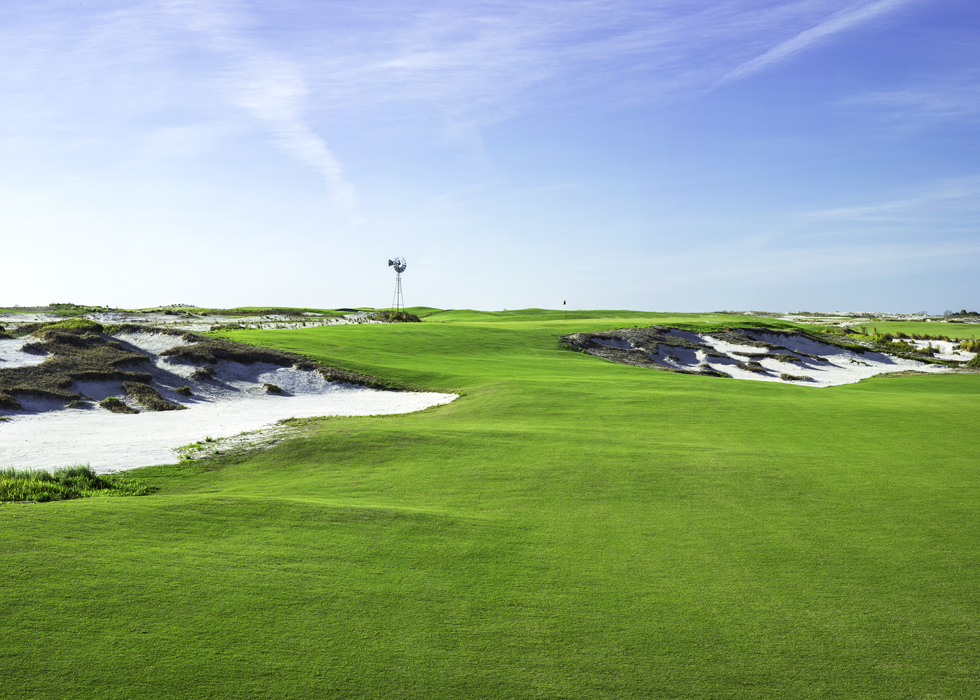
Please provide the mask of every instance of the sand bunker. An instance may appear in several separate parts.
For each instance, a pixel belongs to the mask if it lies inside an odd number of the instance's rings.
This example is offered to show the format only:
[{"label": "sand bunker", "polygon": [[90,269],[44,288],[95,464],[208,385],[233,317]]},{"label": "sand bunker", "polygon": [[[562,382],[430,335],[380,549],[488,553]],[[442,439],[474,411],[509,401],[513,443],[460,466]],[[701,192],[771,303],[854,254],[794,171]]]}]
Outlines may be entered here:
[{"label": "sand bunker", "polygon": [[[310,367],[314,364],[299,356],[229,343],[213,346],[193,342],[208,339],[175,333],[129,331],[112,336],[88,335],[94,341],[118,342],[121,349],[142,356],[141,361],[121,368],[144,379],[133,383],[106,375],[74,380],[63,395],[16,393],[20,408],[0,411],[0,467],[51,469],[76,463],[88,464],[100,473],[180,461],[175,448],[208,438],[225,438],[266,427],[282,419],[321,416],[362,416],[412,412],[453,401],[456,394],[385,391],[327,379],[334,370]],[[41,368],[48,355],[35,347],[34,354],[22,350],[27,339],[0,340],[0,370],[21,367]],[[199,354],[233,354],[239,350],[272,361],[254,361],[241,354],[238,361],[213,357],[207,364],[195,360]],[[136,414],[112,413],[97,403],[112,396]],[[157,409],[148,408],[139,388],[148,386]]]},{"label": "sand bunker", "polygon": [[34,354],[23,351],[23,346],[33,340],[28,337],[23,338],[7,339],[0,339],[0,370],[7,368],[24,367],[41,364],[47,357],[40,354]]},{"label": "sand bunker", "polygon": [[224,438],[265,427],[281,419],[331,415],[360,416],[411,412],[452,401],[456,396],[436,393],[388,392],[347,385],[336,385],[331,391],[293,396],[255,395],[239,401],[200,401],[189,411],[145,412],[133,415],[119,415],[100,408],[85,410],[67,410],[19,415],[0,423],[0,466],[50,469],[77,463],[87,464],[101,473],[159,464],[173,464],[179,461],[178,447],[207,438]]},{"label": "sand bunker", "polygon": [[[912,370],[923,372],[947,372],[949,367],[898,357],[885,353],[848,349],[798,333],[758,329],[727,329],[708,334],[656,326],[648,328],[627,328],[598,333],[580,333],[562,337],[565,343],[591,354],[617,362],[667,371],[751,380],[789,383],[814,387],[823,387],[854,383],[875,375]],[[973,353],[964,353],[954,357],[958,360],[970,359]]]}]

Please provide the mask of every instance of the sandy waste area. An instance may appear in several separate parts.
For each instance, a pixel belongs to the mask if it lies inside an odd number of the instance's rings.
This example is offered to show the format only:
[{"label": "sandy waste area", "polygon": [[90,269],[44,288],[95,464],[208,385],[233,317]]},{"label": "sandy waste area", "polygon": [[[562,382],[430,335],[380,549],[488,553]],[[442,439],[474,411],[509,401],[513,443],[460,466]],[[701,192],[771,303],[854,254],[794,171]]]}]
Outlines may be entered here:
[{"label": "sandy waste area", "polygon": [[[412,412],[453,401],[457,395],[429,392],[404,392],[384,391],[327,381],[315,372],[256,362],[249,365],[226,361],[217,362],[213,379],[196,381],[191,375],[199,366],[159,355],[167,349],[187,342],[176,336],[148,333],[114,335],[125,346],[149,355],[153,366],[140,368],[153,374],[152,386],[168,401],[185,405],[189,409],[131,414],[115,414],[93,403],[113,395],[135,408],[142,408],[124,394],[119,381],[77,382],[70,389],[92,398],[85,408],[65,408],[65,401],[19,396],[22,411],[0,410],[0,454],[0,467],[52,469],[74,464],[87,464],[102,473],[153,465],[178,463],[181,454],[176,448],[207,439],[229,438],[253,431],[266,431],[280,419],[322,416],[366,416]],[[0,339],[0,369],[37,365],[47,357],[24,352],[20,349],[28,339]],[[189,385],[193,395],[184,397],[174,390]],[[282,394],[267,393],[266,384],[278,385]]]},{"label": "sandy waste area", "polygon": [[[737,333],[702,334],[677,329],[659,328],[655,329],[622,329],[601,333],[583,333],[566,336],[567,341],[588,353],[617,362],[670,371],[726,376],[737,379],[785,383],[811,387],[827,387],[853,383],[878,375],[906,371],[933,373],[949,372],[950,367],[912,360],[869,350],[862,353],[818,341],[801,334],[739,328]],[[973,358],[975,353],[954,350],[956,344],[933,340],[933,347],[941,346],[936,358],[965,362]],[[921,346],[928,345],[928,341],[916,341]]]},{"label": "sandy waste area", "polygon": [[[322,326],[378,323],[371,312],[361,311],[348,313],[339,317],[310,312],[288,315],[279,314],[236,316],[217,314],[199,314],[177,309],[168,312],[160,311],[107,311],[87,314],[83,317],[105,325],[128,324],[170,328],[200,332],[212,330],[224,326],[231,326],[253,329],[280,329]],[[0,312],[0,325],[15,327],[31,323],[64,321],[65,317],[50,313],[41,312],[7,313]]]}]

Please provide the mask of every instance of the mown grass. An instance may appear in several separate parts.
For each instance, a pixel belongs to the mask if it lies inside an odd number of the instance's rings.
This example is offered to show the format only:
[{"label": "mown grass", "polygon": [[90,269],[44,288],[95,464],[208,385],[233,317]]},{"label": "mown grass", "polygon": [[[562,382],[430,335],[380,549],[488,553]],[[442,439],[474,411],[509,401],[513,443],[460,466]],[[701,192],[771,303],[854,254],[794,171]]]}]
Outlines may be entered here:
[{"label": "mown grass", "polygon": [[148,485],[127,475],[99,475],[88,466],[77,465],[48,472],[43,470],[20,470],[9,468],[0,470],[0,502],[31,501],[39,503],[96,496],[136,496],[148,494],[152,490]]},{"label": "mown grass", "polygon": [[161,491],[141,499],[98,499],[0,507],[0,567],[5,573],[1,620],[0,695],[10,697],[350,698],[580,698],[975,697],[980,649],[980,522],[977,518],[980,374],[875,379],[828,389],[655,372],[560,349],[555,335],[674,321],[618,311],[616,317],[569,319],[536,313],[523,322],[505,318],[423,323],[236,332],[239,337],[359,372],[465,394],[453,404],[403,416],[325,419],[311,423],[307,434],[262,452],[141,470],[135,474]]},{"label": "mown grass", "polygon": [[931,322],[897,321],[869,321],[856,326],[851,329],[871,335],[878,333],[883,334],[888,333],[895,335],[902,333],[908,336],[924,335],[935,336],[946,336],[952,339],[968,339],[980,337],[980,324],[966,323]]}]

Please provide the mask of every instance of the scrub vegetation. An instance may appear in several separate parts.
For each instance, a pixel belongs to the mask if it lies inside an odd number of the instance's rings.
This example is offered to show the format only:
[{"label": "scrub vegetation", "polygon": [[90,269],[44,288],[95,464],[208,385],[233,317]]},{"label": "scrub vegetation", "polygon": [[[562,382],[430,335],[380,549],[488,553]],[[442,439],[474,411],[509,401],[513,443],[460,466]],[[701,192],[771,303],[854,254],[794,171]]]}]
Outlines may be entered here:
[{"label": "scrub vegetation", "polygon": [[123,382],[122,387],[125,392],[145,408],[150,411],[158,411],[181,410],[186,409],[186,406],[170,402],[163,398],[157,390],[145,384],[134,382]]},{"label": "scrub vegetation", "polygon": [[98,403],[100,406],[114,413],[127,414],[137,414],[139,411],[129,406],[117,397],[113,396],[109,396]]},{"label": "scrub vegetation", "polygon": [[116,475],[98,475],[90,467],[78,465],[49,472],[42,470],[17,470],[11,468],[0,470],[0,502],[27,501],[42,502],[81,498],[99,495],[112,496],[136,496],[148,494],[152,490],[148,485],[126,474]]},{"label": "scrub vegetation", "polygon": [[[191,378],[198,381],[214,378],[214,365],[220,361],[231,361],[247,365],[262,362],[277,366],[316,371],[327,380],[387,390],[400,390],[418,388],[364,374],[321,364],[301,354],[234,342],[221,338],[209,337],[178,329],[153,327],[130,324],[103,326],[89,319],[71,318],[61,322],[28,324],[18,329],[18,336],[31,336],[31,340],[23,346],[23,352],[49,356],[40,364],[0,370],[0,409],[17,410],[22,408],[18,395],[61,400],[67,403],[89,399],[71,388],[78,381],[121,380],[123,390],[150,411],[179,410],[185,406],[165,400],[150,384],[154,379],[148,371],[150,359],[146,354],[128,349],[110,336],[119,334],[151,332],[179,337],[189,343],[161,353],[183,362],[203,365],[192,373]],[[100,405],[116,412],[137,412],[118,400]]]},{"label": "scrub vegetation", "polygon": [[377,312],[374,316],[375,320],[387,323],[419,322],[422,320],[415,314],[404,311],[393,311],[387,310]]},{"label": "scrub vegetation", "polygon": [[446,311],[419,323],[236,331],[235,338],[357,373],[463,395],[451,404],[400,416],[308,420],[301,435],[262,451],[207,457],[131,473],[159,491],[141,498],[83,499],[45,505],[7,504],[0,508],[0,570],[4,571],[0,694],[8,697],[421,698],[825,698],[975,697],[980,653],[977,563],[980,559],[979,372],[882,378],[826,389],[651,371],[561,349],[555,336],[639,326],[745,326],[750,319],[708,315],[532,311]]},{"label": "scrub vegetation", "polygon": [[186,315],[207,316],[249,317],[258,316],[280,316],[303,317],[307,312],[318,314],[315,318],[343,316],[343,313],[334,310],[316,309],[309,308],[305,309],[273,307],[243,307],[228,309],[189,307],[182,309],[161,309],[162,313],[178,314],[182,313]]},{"label": "scrub vegetation", "polygon": [[61,316],[72,317],[78,317],[97,312],[104,312],[109,310],[105,307],[100,307],[70,303],[52,303],[44,310],[49,313]]},{"label": "scrub vegetation", "polygon": [[324,365],[300,354],[241,343],[242,333],[236,332],[234,337],[239,343],[216,337],[206,337],[190,333],[183,333],[185,339],[192,340],[191,344],[174,347],[160,354],[185,362],[204,365],[200,370],[196,370],[191,378],[198,379],[213,376],[214,371],[212,366],[221,361],[231,361],[247,365],[260,362],[282,367],[290,367],[319,372],[327,381],[334,381],[380,389],[395,390],[409,388],[394,382],[359,373]]},{"label": "scrub vegetation", "polygon": [[120,380],[133,383],[149,384],[153,377],[147,372],[138,371],[139,366],[148,364],[149,359],[146,355],[123,348],[119,343],[106,337],[100,324],[84,319],[71,319],[66,321],[50,324],[34,324],[25,331],[36,339],[23,345],[23,351],[48,356],[41,364],[0,370],[0,408],[17,409],[21,407],[16,395],[22,395],[71,401],[86,398],[70,389],[74,382],[86,380]]}]

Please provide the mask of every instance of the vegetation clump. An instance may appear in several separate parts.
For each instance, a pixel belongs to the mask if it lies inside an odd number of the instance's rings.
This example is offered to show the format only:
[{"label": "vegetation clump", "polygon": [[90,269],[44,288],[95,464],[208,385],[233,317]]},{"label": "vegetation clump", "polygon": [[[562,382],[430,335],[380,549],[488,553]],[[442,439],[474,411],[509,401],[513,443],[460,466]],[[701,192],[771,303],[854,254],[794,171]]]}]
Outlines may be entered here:
[{"label": "vegetation clump", "polygon": [[23,345],[24,352],[49,355],[41,364],[0,370],[0,407],[17,410],[21,407],[15,396],[25,395],[69,401],[83,399],[81,395],[70,390],[71,385],[76,381],[107,380],[122,380],[147,384],[153,380],[148,372],[133,371],[130,366],[149,363],[149,357],[141,353],[123,348],[121,344],[104,336],[102,326],[88,319],[69,319],[51,324],[31,324],[30,334],[37,340]]},{"label": "vegetation clump", "polygon": [[750,361],[743,363],[736,363],[737,367],[746,371],[757,373],[765,373],[768,371],[757,361]]},{"label": "vegetation clump", "polygon": [[99,402],[100,406],[114,413],[127,414],[136,414],[140,412],[136,409],[132,408],[115,396],[111,396]]},{"label": "vegetation clump", "polygon": [[812,377],[804,375],[794,375],[786,373],[780,374],[780,379],[784,381],[811,381]]},{"label": "vegetation clump", "polygon": [[215,374],[215,370],[213,366],[206,365],[197,369],[191,374],[191,378],[197,381],[205,381],[213,378]]},{"label": "vegetation clump", "polygon": [[50,303],[46,309],[49,313],[60,316],[77,317],[96,312],[104,312],[107,308],[98,306],[82,305],[71,303]]},{"label": "vegetation clump", "polygon": [[188,385],[185,385],[174,390],[176,394],[183,396],[188,397],[192,395],[192,391]]},{"label": "vegetation clump", "polygon": [[221,339],[192,336],[195,341],[187,345],[174,347],[160,354],[182,361],[197,364],[215,365],[220,361],[230,361],[246,365],[260,362],[287,367],[291,366],[303,369],[315,369],[318,365],[305,357],[273,349],[241,344]]},{"label": "vegetation clump", "polygon": [[768,352],[764,353],[749,353],[733,351],[732,354],[747,357],[772,359],[784,363],[800,362],[800,358],[792,354]]},{"label": "vegetation clump", "polygon": [[122,384],[124,391],[148,410],[153,411],[183,410],[187,408],[185,405],[170,402],[163,398],[157,390],[145,384],[134,382],[124,382]]},{"label": "vegetation clump", "polygon": [[52,473],[39,470],[22,470],[10,469],[0,470],[0,501],[25,501],[46,502],[102,495],[109,496],[135,496],[144,495],[151,492],[151,488],[144,483],[121,475],[98,475],[90,467],[77,465],[57,470]]},{"label": "vegetation clump", "polygon": [[701,375],[718,377],[731,378],[730,374],[713,369],[708,363],[703,363],[698,365],[696,373]]},{"label": "vegetation clump", "polygon": [[[198,381],[213,379],[215,375],[214,365],[223,360],[247,365],[257,362],[317,372],[326,380],[389,390],[406,388],[366,375],[323,365],[298,354],[201,336],[187,331],[125,324],[105,327],[89,319],[70,318],[56,323],[28,324],[17,329],[18,336],[31,335],[31,340],[22,347],[25,352],[48,356],[40,364],[0,370],[0,409],[22,410],[18,395],[60,400],[65,402],[80,401],[88,398],[70,388],[75,382],[117,380],[124,383],[148,385],[154,376],[135,367],[151,363],[148,355],[126,347],[108,335],[130,332],[175,335],[188,342],[161,354],[189,363],[205,365],[193,371],[191,378]],[[166,401],[153,388],[146,391],[131,386],[125,391],[151,410],[178,410],[184,406]]]},{"label": "vegetation clump", "polygon": [[417,315],[402,311],[394,311],[387,310],[383,311],[380,311],[375,314],[375,319],[381,322],[388,323],[411,322],[421,322],[421,319]]},{"label": "vegetation clump", "polygon": [[318,372],[326,381],[347,383],[385,390],[391,390],[401,388],[392,384],[367,375],[322,365],[302,355],[263,347],[242,344],[218,338],[210,338],[188,333],[183,337],[193,341],[189,344],[172,348],[160,354],[188,363],[205,365],[192,373],[191,378],[197,380],[204,380],[213,378],[215,374],[214,365],[221,361],[230,361],[246,365],[262,362],[278,366]]},{"label": "vegetation clump", "polygon": [[266,383],[262,386],[267,393],[280,395],[283,394],[283,390],[277,385],[273,383]]}]

